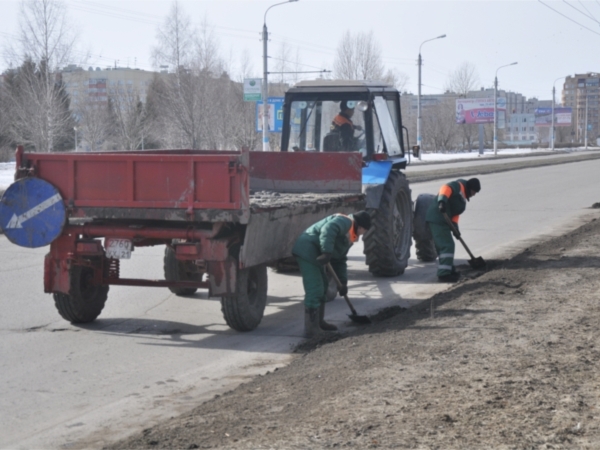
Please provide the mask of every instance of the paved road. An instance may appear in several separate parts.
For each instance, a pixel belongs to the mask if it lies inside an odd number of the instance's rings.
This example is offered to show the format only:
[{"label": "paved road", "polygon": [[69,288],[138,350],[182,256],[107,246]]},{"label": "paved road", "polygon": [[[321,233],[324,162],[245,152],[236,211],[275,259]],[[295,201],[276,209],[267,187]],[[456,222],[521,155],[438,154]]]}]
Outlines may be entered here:
[{"label": "paved road", "polygon": [[[51,296],[42,293],[42,263],[44,250],[26,250],[12,245],[0,235],[0,273],[2,313],[0,317],[1,348],[0,359],[0,448],[22,449],[39,448],[99,448],[105,443],[147,426],[153,422],[183,412],[196,404],[253,376],[284,364],[289,360],[291,347],[302,340],[302,283],[298,276],[269,273],[269,303],[266,316],[257,331],[242,334],[231,331],[224,325],[218,300],[208,298],[204,290],[189,298],[175,297],[166,288],[112,287],[105,310],[95,324],[74,326],[62,320],[55,311]],[[461,220],[462,235],[476,254],[489,258],[504,257],[540,237],[563,230],[585,217],[600,215],[599,211],[587,209],[600,198],[596,180],[600,169],[600,160],[558,165],[481,176],[483,190],[471,202]],[[435,283],[435,264],[423,264],[411,259],[409,268],[403,276],[393,279],[374,279],[366,270],[360,244],[350,254],[351,273],[350,294],[360,314],[369,313],[388,305],[412,305],[445,287]],[[160,248],[135,249],[133,259],[122,265],[123,277],[162,277],[162,252]],[[345,303],[338,299],[328,305],[328,318],[342,327],[353,326],[347,319]],[[436,192],[441,181],[412,184],[413,195]],[[458,257],[466,260],[466,253],[459,248]]]}]

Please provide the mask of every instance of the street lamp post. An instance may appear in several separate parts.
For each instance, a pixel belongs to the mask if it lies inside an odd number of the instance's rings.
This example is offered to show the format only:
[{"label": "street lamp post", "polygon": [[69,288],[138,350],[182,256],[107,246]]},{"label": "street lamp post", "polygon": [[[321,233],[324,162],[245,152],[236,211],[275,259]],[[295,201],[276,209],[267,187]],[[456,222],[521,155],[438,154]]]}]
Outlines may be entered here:
[{"label": "street lamp post", "polygon": [[78,130],[77,127],[74,127],[75,137],[75,150],[77,153],[78,149],[78,133],[77,135]]},{"label": "street lamp post", "polygon": [[586,90],[586,98],[585,117],[585,123],[584,138],[585,150],[588,150],[588,102],[587,87]]},{"label": "street lamp post", "polygon": [[418,93],[417,130],[417,144],[420,150],[419,153],[419,160],[421,160],[422,149],[421,126],[421,68],[422,64],[421,49],[423,45],[427,42],[438,39],[445,38],[446,36],[445,34],[422,42],[419,48],[418,61]]},{"label": "street lamp post", "polygon": [[517,62],[513,62],[513,63],[501,66],[496,70],[494,84],[494,116],[493,139],[494,155],[497,155],[497,121],[497,93],[498,83],[497,74],[500,69],[504,67],[512,66],[517,64]]},{"label": "street lamp post", "polygon": [[556,81],[566,78],[563,76],[558,78],[553,82],[552,99],[552,110],[551,131],[551,150],[553,151],[555,147],[555,85]]},{"label": "street lamp post", "polygon": [[299,0],[287,0],[287,1],[278,3],[270,6],[265,12],[264,16],[262,36],[263,46],[263,75],[262,96],[263,108],[262,123],[263,151],[269,151],[270,149],[269,143],[268,122],[268,114],[269,109],[268,100],[268,74],[267,51],[268,34],[266,22],[266,17],[269,10],[276,6],[297,1]]}]

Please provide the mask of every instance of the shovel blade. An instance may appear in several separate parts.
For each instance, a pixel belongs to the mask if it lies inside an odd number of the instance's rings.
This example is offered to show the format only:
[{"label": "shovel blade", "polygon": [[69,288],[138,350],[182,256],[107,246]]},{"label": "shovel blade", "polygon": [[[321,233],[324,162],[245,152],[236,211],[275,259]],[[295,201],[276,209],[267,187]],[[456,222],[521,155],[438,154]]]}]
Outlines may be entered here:
[{"label": "shovel blade", "polygon": [[364,316],[353,314],[348,314],[348,317],[354,322],[360,324],[369,324],[372,322],[371,321],[368,316]]},{"label": "shovel blade", "polygon": [[476,269],[484,269],[486,268],[486,264],[483,258],[482,257],[478,257],[468,261],[471,268]]}]

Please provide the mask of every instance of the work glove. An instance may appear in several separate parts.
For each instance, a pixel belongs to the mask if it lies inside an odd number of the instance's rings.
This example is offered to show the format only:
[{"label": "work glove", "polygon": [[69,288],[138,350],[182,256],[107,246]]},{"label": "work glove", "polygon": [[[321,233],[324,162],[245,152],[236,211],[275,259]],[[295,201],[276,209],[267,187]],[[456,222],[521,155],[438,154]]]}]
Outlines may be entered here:
[{"label": "work glove", "polygon": [[346,296],[348,292],[348,287],[345,285],[343,285],[339,287],[338,291],[340,296]]},{"label": "work glove", "polygon": [[332,255],[331,253],[324,253],[322,254],[316,258],[317,262],[323,266],[327,265],[330,262]]},{"label": "work glove", "polygon": [[456,239],[460,239],[461,235],[458,229],[456,227],[452,232],[454,236]]},{"label": "work glove", "polygon": [[442,214],[446,212],[446,206],[445,202],[441,201],[439,202],[438,203],[438,208],[440,212]]},{"label": "work glove", "polygon": [[359,131],[363,131],[363,130],[362,126],[358,125],[354,125],[354,130]]}]

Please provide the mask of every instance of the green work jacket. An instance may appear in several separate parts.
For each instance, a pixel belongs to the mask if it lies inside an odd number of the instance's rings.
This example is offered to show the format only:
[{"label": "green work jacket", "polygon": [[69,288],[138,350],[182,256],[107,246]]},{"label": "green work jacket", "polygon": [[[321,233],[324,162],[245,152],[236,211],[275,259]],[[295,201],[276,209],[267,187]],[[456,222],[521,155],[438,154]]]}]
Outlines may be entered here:
[{"label": "green work jacket", "polygon": [[426,214],[426,221],[434,223],[443,224],[447,223],[439,210],[438,203],[441,201],[446,203],[446,213],[455,225],[458,225],[459,215],[465,211],[467,202],[466,193],[466,185],[467,181],[463,179],[460,179],[446,184],[441,187],[435,202],[431,202]]},{"label": "green work jacket", "polygon": [[309,227],[296,241],[292,251],[294,255],[316,265],[320,265],[315,259],[323,253],[331,253],[332,257],[330,263],[343,284],[347,284],[347,254],[352,245],[353,245],[349,238],[349,232],[352,225],[353,221],[344,216],[335,214],[325,218]]}]

